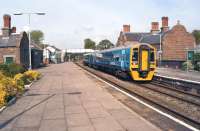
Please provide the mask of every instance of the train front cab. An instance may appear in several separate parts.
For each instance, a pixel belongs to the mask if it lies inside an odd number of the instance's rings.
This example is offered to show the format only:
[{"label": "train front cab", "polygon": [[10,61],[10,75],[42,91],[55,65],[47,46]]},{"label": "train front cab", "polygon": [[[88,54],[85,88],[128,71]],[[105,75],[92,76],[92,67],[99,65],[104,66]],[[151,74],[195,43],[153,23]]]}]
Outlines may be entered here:
[{"label": "train front cab", "polygon": [[139,45],[131,47],[130,60],[130,73],[133,80],[138,81],[148,81],[152,80],[153,76],[155,72],[156,65],[155,52],[156,52],[154,47],[151,46],[146,44],[142,44],[140,45]]}]

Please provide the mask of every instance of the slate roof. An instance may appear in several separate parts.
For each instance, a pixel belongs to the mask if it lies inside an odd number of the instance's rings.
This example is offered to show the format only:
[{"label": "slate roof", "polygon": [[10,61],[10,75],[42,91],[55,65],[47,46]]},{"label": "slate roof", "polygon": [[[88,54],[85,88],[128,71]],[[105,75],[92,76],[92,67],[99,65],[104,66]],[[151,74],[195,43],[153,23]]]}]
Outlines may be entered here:
[{"label": "slate roof", "polygon": [[20,34],[13,34],[8,37],[2,37],[4,36],[0,35],[0,48],[7,47],[16,47],[17,46],[17,42],[20,38],[21,37]]},{"label": "slate roof", "polygon": [[150,34],[152,35],[147,35],[142,37],[142,38],[139,42],[143,43],[156,44],[160,43],[160,35],[158,34]]},{"label": "slate roof", "polygon": [[[135,41],[143,43],[155,44],[159,44],[160,42],[160,33],[156,34],[148,33],[142,33],[138,32],[140,33],[130,32],[128,33],[124,33],[124,34],[127,39],[127,41]],[[166,33],[163,33],[162,36],[163,37]]]},{"label": "slate roof", "polygon": [[126,35],[127,41],[140,41],[140,40],[144,35],[148,35],[150,33],[139,33],[127,32],[129,33],[124,33],[125,37]]}]

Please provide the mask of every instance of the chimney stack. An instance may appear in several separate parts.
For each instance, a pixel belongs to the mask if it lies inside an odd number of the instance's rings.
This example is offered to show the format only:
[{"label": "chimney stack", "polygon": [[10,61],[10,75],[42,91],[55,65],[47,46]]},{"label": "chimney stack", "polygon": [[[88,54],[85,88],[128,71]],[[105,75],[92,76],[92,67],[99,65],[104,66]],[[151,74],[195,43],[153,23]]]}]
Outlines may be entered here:
[{"label": "chimney stack", "polygon": [[159,23],[157,22],[152,22],[151,25],[151,33],[155,34],[153,33],[159,33]]},{"label": "chimney stack", "polygon": [[130,32],[130,25],[123,25],[123,32],[126,33]]},{"label": "chimney stack", "polygon": [[11,27],[11,16],[7,14],[6,13],[3,17],[4,24],[4,28],[6,28],[10,29]]},{"label": "chimney stack", "polygon": [[11,16],[7,14],[6,13],[3,17],[3,19],[4,25],[2,29],[2,33],[4,37],[8,37],[10,35],[11,31]]},{"label": "chimney stack", "polygon": [[168,17],[162,17],[162,24],[161,31],[163,32],[167,32],[169,30],[168,21]]}]

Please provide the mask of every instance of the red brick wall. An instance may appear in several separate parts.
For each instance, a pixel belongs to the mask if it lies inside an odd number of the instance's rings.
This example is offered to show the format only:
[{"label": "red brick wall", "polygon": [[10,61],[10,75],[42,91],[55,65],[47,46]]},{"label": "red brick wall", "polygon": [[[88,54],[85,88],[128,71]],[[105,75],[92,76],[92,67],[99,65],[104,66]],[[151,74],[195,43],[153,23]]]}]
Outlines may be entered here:
[{"label": "red brick wall", "polygon": [[185,61],[187,53],[186,52],[186,48],[191,49],[193,49],[195,45],[195,40],[193,36],[189,33],[186,31],[185,27],[179,24],[175,26],[163,37],[162,42],[162,51],[163,49],[162,58],[164,60],[176,60]]}]

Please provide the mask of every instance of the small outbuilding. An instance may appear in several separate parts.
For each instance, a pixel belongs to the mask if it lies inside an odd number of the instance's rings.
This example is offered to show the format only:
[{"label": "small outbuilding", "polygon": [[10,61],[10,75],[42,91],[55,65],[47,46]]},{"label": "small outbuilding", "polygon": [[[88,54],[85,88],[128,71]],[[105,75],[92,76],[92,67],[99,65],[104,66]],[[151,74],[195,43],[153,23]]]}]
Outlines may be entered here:
[{"label": "small outbuilding", "polygon": [[45,61],[45,63],[50,64],[56,64],[61,63],[61,59],[62,51],[61,50],[54,46],[47,46],[47,47],[43,49],[43,57]]},{"label": "small outbuilding", "polygon": [[31,43],[31,56],[32,68],[38,68],[44,66],[43,59],[43,49],[41,47],[34,43]]},{"label": "small outbuilding", "polygon": [[0,36],[0,64],[5,63],[5,64],[9,64],[14,63],[22,65],[27,68],[29,67],[29,42],[28,37],[26,32],[23,32],[19,34],[16,33],[16,27],[12,27],[11,29],[11,16],[6,14],[6,15],[3,16],[3,20],[4,24],[3,23],[2,33]]}]

